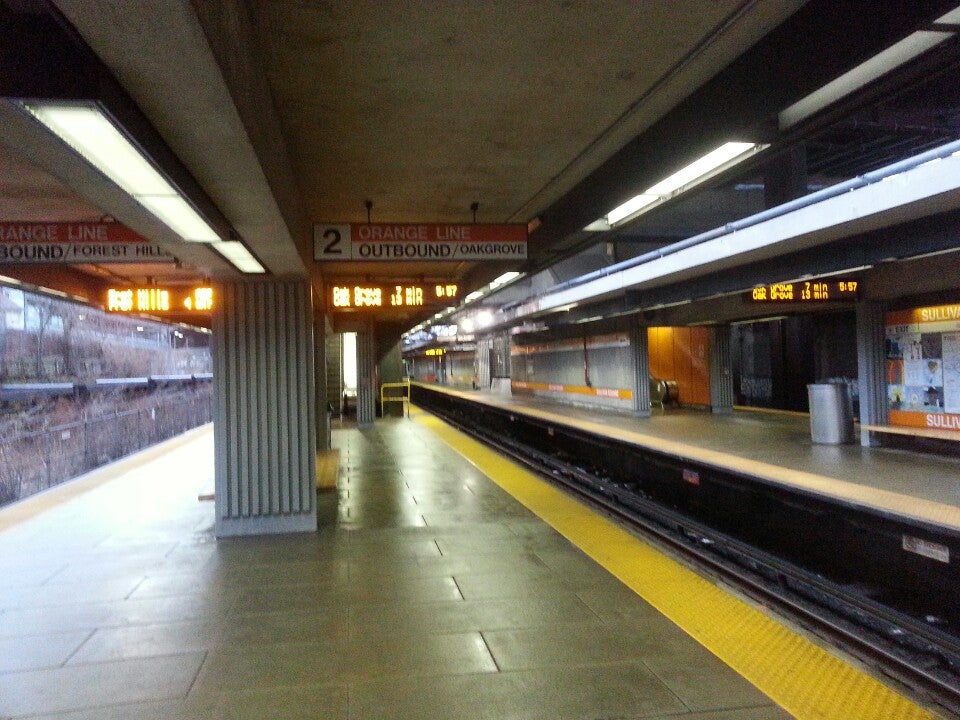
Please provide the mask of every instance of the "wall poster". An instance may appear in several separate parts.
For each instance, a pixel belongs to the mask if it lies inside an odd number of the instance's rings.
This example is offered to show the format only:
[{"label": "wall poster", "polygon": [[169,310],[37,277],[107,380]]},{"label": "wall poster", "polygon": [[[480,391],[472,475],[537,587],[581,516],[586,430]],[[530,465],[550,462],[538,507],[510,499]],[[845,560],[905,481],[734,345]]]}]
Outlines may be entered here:
[{"label": "wall poster", "polygon": [[945,305],[890,313],[886,314],[886,358],[888,405],[891,425],[933,428],[960,431],[960,305]]}]

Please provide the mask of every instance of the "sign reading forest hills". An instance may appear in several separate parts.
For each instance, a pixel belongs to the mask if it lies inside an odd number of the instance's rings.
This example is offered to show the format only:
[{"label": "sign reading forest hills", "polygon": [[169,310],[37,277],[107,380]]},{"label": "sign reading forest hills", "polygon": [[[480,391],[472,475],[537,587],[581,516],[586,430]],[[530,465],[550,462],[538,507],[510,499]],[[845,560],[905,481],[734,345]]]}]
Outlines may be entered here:
[{"label": "sign reading forest hills", "polygon": [[68,222],[61,223],[1,222],[0,227],[0,264],[61,264],[173,262],[174,258],[160,246],[147,240],[128,228],[118,223]]}]

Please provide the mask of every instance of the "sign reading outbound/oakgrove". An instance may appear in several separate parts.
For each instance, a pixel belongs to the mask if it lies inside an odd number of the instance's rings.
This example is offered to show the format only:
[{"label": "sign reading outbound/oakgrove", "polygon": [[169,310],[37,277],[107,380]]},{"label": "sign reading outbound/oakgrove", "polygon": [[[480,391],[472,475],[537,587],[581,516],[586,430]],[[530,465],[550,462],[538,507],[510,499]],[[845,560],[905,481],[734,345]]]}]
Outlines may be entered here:
[{"label": "sign reading outbound/oakgrove", "polygon": [[59,223],[1,222],[0,227],[0,264],[35,264],[48,263],[55,264],[173,262],[174,258],[158,245],[150,242],[128,228],[118,223]]},{"label": "sign reading outbound/oakgrove", "polygon": [[375,262],[521,260],[527,257],[527,225],[451,224],[321,224],[314,225],[314,258],[318,261],[371,261]]}]

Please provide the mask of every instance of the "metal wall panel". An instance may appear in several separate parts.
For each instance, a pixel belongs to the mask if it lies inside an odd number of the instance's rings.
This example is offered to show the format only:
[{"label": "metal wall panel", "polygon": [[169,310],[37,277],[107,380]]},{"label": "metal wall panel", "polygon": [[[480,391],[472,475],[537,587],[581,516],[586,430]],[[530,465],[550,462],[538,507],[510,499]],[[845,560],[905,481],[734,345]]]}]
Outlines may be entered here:
[{"label": "metal wall panel", "polygon": [[216,530],[218,536],[264,534],[268,533],[316,530],[315,489],[316,421],[312,326],[309,283],[301,281],[265,282],[220,283],[215,290],[218,301],[213,319],[215,376]]}]

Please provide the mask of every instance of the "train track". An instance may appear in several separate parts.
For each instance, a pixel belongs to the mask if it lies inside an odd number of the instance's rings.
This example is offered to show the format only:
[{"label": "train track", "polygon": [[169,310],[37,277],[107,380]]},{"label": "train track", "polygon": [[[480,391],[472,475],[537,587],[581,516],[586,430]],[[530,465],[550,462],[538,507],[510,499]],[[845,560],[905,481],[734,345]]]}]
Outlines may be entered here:
[{"label": "train track", "polygon": [[601,509],[636,533],[659,544],[712,578],[728,585],[853,656],[902,685],[920,701],[934,705],[952,717],[960,718],[960,639],[806,569],[703,524],[638,492],[631,484],[610,480],[600,469],[582,466],[575,458],[537,449],[510,437],[503,429],[489,430],[477,424],[475,415],[463,420],[458,414],[431,409],[462,431],[491,446]]}]

